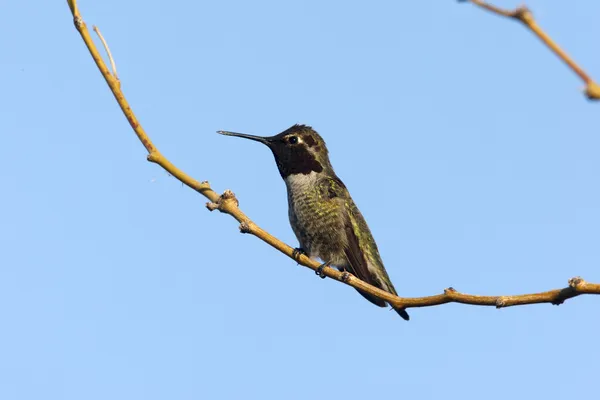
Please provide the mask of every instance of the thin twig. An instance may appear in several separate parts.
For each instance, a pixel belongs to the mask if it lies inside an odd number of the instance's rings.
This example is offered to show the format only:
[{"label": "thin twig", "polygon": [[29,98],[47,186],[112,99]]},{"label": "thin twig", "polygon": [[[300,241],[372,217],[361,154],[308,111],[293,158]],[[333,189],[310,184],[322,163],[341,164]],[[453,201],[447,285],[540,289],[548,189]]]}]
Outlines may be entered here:
[{"label": "thin twig", "polygon": [[[161,154],[145,132],[121,91],[118,81],[111,73],[102,59],[76,7],[75,0],[69,0],[76,27],[131,126],[148,153],[147,160],[159,165],[171,175],[186,185],[208,198],[207,208],[229,214],[239,222],[241,232],[252,234],[302,265],[316,271],[321,264],[304,255],[296,255],[294,249],[273,236],[250,220],[239,208],[239,203],[233,192],[227,190],[221,196],[212,190],[206,181],[200,182],[194,179],[175,166]],[[570,298],[583,294],[600,294],[600,284],[590,284],[579,278],[570,279],[568,288],[539,293],[513,296],[479,296],[460,293],[452,288],[446,289],[443,294],[416,298],[405,298],[396,296],[370,285],[346,272],[342,272],[330,267],[323,268],[323,274],[345,284],[373,295],[386,301],[396,308],[428,307],[452,302],[457,303],[486,306],[505,307],[517,305],[544,303],[560,304]]]},{"label": "thin twig", "polygon": [[101,41],[106,52],[109,58],[110,63],[111,65],[113,77],[118,81],[119,80],[118,76],[115,62],[113,57],[112,56],[110,49],[106,41],[97,26],[93,26],[93,30],[98,36]]},{"label": "thin twig", "polygon": [[76,0],[67,0],[67,2],[69,6],[73,16],[79,15],[78,9],[77,5]]},{"label": "thin twig", "polygon": [[536,22],[530,9],[525,6],[520,6],[513,10],[509,10],[503,9],[480,0],[465,0],[497,15],[515,19],[521,22],[530,30],[550,49],[564,62],[573,70],[586,85],[584,91],[585,95],[591,100],[600,100],[600,87],[542,28]]}]

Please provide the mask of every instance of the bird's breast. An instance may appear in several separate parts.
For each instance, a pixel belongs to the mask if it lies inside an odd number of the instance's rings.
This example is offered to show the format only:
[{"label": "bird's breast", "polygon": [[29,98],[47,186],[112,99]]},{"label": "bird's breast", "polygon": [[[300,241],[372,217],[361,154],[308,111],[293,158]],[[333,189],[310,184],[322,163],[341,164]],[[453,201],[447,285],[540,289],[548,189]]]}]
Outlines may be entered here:
[{"label": "bird's breast", "polygon": [[318,188],[319,177],[315,172],[307,175],[291,175],[286,178],[286,182],[288,193],[289,213],[290,223],[297,237],[301,247],[312,257],[318,257],[327,261],[338,260],[344,249],[344,244],[348,242],[345,238],[343,206],[337,201],[321,197]]}]

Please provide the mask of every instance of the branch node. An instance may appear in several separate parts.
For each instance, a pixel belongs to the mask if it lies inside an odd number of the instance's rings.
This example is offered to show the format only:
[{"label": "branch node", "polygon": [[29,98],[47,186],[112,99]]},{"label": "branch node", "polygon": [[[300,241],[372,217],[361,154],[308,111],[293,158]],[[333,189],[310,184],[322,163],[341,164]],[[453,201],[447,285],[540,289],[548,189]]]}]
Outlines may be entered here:
[{"label": "branch node", "polygon": [[240,223],[239,227],[240,233],[250,233],[252,232],[250,224],[248,221],[244,221]]},{"label": "branch node", "polygon": [[233,191],[226,189],[220,197],[218,202],[220,206],[220,210],[233,205],[237,208],[239,206],[239,202],[235,195]]},{"label": "branch node", "polygon": [[153,151],[147,155],[147,161],[155,163],[157,163],[159,159],[161,156],[159,152],[157,151]]},{"label": "branch node", "polygon": [[447,295],[451,295],[457,292],[453,287],[449,287],[445,289],[444,290],[444,294]]},{"label": "branch node", "polygon": [[498,309],[505,307],[506,307],[507,303],[507,299],[503,296],[499,296],[496,300],[496,302],[495,307]]},{"label": "branch node", "polygon": [[210,185],[208,181],[205,180],[205,181],[200,182],[195,188],[195,190],[199,191],[206,190],[210,189]]},{"label": "branch node", "polygon": [[527,25],[531,24],[533,22],[534,18],[533,19],[533,14],[529,8],[524,5],[517,7],[514,11],[513,11],[511,16],[516,19]]},{"label": "branch node", "polygon": [[80,16],[76,15],[73,19],[74,24],[77,30],[81,30],[84,24],[83,20]]},{"label": "branch node", "polygon": [[342,273],[341,277],[341,281],[345,283],[348,283],[350,279],[351,275],[351,274],[345,271],[345,272]]},{"label": "branch node", "polygon": [[584,91],[585,94],[589,100],[600,100],[600,85],[592,81],[588,81],[586,87]]},{"label": "branch node", "polygon": [[216,202],[208,202],[205,206],[210,210],[208,211],[213,211],[217,209],[222,212],[230,213],[239,206],[239,202],[235,195],[230,189],[224,191],[222,195],[220,195]]},{"label": "branch node", "polygon": [[584,279],[580,277],[574,277],[570,279],[569,279],[568,283],[570,287],[576,290],[577,290],[580,285],[585,283]]}]

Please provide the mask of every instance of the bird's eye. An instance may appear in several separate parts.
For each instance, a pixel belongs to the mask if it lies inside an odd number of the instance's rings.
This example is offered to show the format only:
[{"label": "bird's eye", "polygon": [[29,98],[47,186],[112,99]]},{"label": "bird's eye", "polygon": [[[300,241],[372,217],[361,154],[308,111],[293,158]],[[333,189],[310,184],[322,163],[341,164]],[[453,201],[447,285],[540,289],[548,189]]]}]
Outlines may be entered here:
[{"label": "bird's eye", "polygon": [[290,136],[288,140],[290,144],[294,144],[298,143],[298,137],[296,136]]}]

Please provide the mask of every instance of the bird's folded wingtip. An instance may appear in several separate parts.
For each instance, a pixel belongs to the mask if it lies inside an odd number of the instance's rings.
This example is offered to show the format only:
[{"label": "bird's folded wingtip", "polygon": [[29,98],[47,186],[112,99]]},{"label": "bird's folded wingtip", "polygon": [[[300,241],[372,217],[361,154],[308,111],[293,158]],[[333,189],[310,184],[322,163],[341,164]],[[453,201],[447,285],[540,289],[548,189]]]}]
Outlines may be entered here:
[{"label": "bird's folded wingtip", "polygon": [[409,315],[406,311],[405,309],[395,309],[397,308],[393,309],[405,320],[408,321],[410,320],[410,316]]}]

